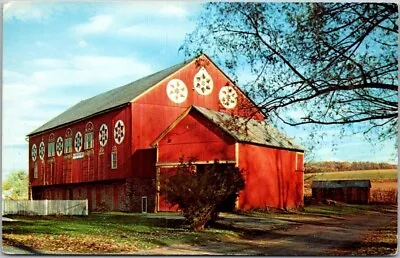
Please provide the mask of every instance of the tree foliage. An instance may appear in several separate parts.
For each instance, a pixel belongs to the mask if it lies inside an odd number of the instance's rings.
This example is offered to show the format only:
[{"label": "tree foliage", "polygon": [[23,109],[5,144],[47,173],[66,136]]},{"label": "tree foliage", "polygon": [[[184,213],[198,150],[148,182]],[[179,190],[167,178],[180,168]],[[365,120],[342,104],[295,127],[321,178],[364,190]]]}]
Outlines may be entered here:
[{"label": "tree foliage", "polygon": [[182,48],[188,56],[200,52],[205,52],[213,56],[233,74],[240,71],[240,67],[250,67],[252,81],[245,87],[249,94],[270,118],[292,125],[310,124],[315,125],[342,125],[344,135],[346,127],[353,133],[362,132],[369,138],[383,140],[397,136],[397,96],[398,82],[397,26],[398,11],[395,3],[259,3],[239,2],[233,3],[217,2],[205,4],[203,12],[199,17],[196,29],[186,38]]},{"label": "tree foliage", "polygon": [[203,230],[205,226],[215,221],[219,212],[219,208],[222,203],[228,199],[234,199],[240,190],[244,188],[244,181],[241,170],[234,166],[216,161],[212,164],[202,166],[202,169],[198,168],[194,170],[193,159],[185,163],[182,158],[180,164],[173,174],[165,174],[160,179],[160,193],[167,197],[167,201],[172,205],[178,205],[191,228],[196,231]]},{"label": "tree foliage", "polygon": [[28,199],[28,186],[29,184],[28,175],[25,171],[19,170],[13,172],[7,176],[6,181],[5,179],[2,183],[2,193],[5,199],[18,200],[24,199]]}]

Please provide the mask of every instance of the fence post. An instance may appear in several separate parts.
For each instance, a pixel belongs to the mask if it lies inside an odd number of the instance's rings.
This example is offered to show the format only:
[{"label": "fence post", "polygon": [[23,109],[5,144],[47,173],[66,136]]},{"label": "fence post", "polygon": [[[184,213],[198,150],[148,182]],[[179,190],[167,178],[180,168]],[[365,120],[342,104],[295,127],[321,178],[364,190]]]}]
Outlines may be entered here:
[{"label": "fence post", "polygon": [[45,214],[43,215],[48,215],[48,201],[46,198],[44,205],[45,203]]},{"label": "fence post", "polygon": [[85,211],[85,215],[88,215],[88,199],[86,199],[86,204]]}]

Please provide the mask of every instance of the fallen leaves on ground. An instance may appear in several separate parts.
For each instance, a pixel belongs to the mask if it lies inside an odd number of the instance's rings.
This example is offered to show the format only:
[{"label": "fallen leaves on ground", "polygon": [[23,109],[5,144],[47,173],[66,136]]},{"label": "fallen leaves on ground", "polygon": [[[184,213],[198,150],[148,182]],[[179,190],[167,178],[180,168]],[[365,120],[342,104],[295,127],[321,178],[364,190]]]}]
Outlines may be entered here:
[{"label": "fallen leaves on ground", "polygon": [[393,220],[390,224],[386,226],[371,232],[364,237],[363,240],[357,243],[353,246],[345,250],[336,250],[332,253],[333,255],[348,256],[374,256],[395,255],[397,252],[397,220]]},{"label": "fallen leaves on ground", "polygon": [[118,242],[113,239],[110,239],[103,236],[91,235],[71,236],[64,234],[59,235],[43,234],[26,235],[10,234],[3,234],[3,245],[23,246],[41,250],[70,253],[88,253],[92,254],[105,253],[132,253],[138,250],[136,242]]}]

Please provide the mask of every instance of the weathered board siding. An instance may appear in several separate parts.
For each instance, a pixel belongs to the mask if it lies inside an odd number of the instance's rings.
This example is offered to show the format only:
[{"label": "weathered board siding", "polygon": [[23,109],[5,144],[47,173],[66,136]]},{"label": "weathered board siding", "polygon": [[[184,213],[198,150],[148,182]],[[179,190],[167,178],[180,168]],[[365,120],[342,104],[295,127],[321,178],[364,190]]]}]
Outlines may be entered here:
[{"label": "weathered board siding", "polygon": [[343,187],[341,188],[312,188],[312,196],[316,201],[320,202],[326,199],[338,201],[353,204],[368,204],[370,195],[370,187]]},{"label": "weathered board siding", "polygon": [[[303,155],[294,151],[272,148],[250,144],[239,143],[239,162],[238,166],[244,170],[245,188],[239,195],[239,208],[245,210],[261,207],[288,208],[296,208],[303,205],[303,191],[304,187],[303,178]],[[296,158],[297,160],[297,168],[296,165]]]},{"label": "weathered board siding", "polygon": [[2,207],[2,215],[88,215],[88,199],[84,200],[3,200]]},{"label": "weathered board siding", "polygon": [[180,121],[178,125],[165,135],[159,143],[158,152],[158,163],[164,163],[177,162],[179,158],[184,156],[186,160],[191,157],[198,161],[212,161],[216,159],[223,161],[235,161],[235,141],[228,135],[200,114],[192,111],[184,118]]}]

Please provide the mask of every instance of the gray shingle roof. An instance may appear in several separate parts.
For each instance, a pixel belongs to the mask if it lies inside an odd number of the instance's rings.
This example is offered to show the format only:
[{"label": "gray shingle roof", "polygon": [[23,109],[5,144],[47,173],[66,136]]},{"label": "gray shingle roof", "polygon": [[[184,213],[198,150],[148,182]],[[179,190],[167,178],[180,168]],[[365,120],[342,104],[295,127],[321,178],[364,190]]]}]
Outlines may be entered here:
[{"label": "gray shingle roof", "polygon": [[339,188],[354,187],[358,188],[371,187],[370,180],[332,180],[330,181],[313,181],[311,187],[312,188]]},{"label": "gray shingle roof", "polygon": [[28,134],[28,136],[47,130],[69,123],[74,121],[83,119],[123,105],[128,103],[135,98],[149,89],[164,78],[177,71],[196,58],[191,59],[163,70],[147,76],[128,84],[108,91],[85,100],[81,101],[67,110]]},{"label": "gray shingle roof", "polygon": [[208,109],[203,107],[191,106],[196,110],[205,116],[209,120],[213,122],[236,140],[240,142],[246,142],[281,148],[295,150],[304,151],[305,147],[297,143],[292,139],[279,131],[278,129],[266,122],[242,117],[238,117]]}]

